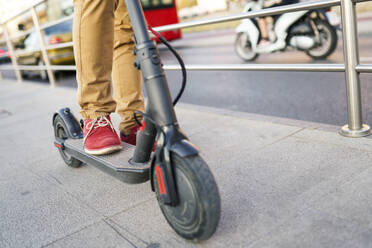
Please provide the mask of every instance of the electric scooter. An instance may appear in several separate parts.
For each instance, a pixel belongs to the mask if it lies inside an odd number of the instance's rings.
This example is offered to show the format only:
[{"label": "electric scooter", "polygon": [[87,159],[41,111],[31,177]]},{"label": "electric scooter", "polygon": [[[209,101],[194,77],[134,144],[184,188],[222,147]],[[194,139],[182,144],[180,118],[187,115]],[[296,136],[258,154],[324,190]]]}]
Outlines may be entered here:
[{"label": "electric scooter", "polygon": [[[123,142],[123,148],[120,152],[102,156],[95,156],[85,153],[83,147],[83,133],[81,125],[67,107],[56,112],[53,117],[55,140],[54,144],[58,149],[62,158],[67,165],[73,167],[79,167],[84,163],[92,165],[126,183],[141,183],[150,180],[152,189],[155,193],[161,210],[170,226],[183,238],[196,241],[209,239],[216,230],[220,217],[220,196],[215,180],[208,166],[200,156],[198,148],[190,142],[179,126],[173,106],[177,102],[183,91],[186,80],[186,71],[183,63],[178,54],[175,54],[183,69],[184,81],[181,91],[173,103],[171,97],[163,68],[155,42],[150,39],[146,25],[140,0],[125,0],[134,32],[136,61],[133,66],[141,70],[148,99],[145,114],[136,110],[134,116],[137,122],[141,114],[143,119],[140,130],[137,134],[137,146],[132,146]],[[174,52],[173,48],[162,38],[163,42]],[[152,153],[153,145],[156,140],[156,149]]]}]

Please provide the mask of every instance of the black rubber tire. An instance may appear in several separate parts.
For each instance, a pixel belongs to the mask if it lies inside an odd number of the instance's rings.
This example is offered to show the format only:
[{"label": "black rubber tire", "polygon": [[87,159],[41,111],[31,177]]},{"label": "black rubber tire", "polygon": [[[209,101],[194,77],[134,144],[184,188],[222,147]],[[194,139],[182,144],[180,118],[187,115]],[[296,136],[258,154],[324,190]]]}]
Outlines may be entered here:
[{"label": "black rubber tire", "polygon": [[317,53],[315,52],[317,48],[317,47],[306,52],[307,55],[316,60],[325,59],[332,54],[335,50],[337,46],[338,38],[336,29],[327,21],[321,20],[316,20],[315,23],[316,26],[321,28],[319,31],[322,32],[322,28],[327,30],[326,31],[327,35],[329,35],[330,43],[329,48],[327,49],[322,53]]},{"label": "black rubber tire", "polygon": [[[53,122],[55,138],[61,140],[65,140],[73,137],[69,137],[68,134],[66,126],[64,122],[60,116],[58,115],[57,115]],[[82,162],[73,157],[72,157],[67,154],[60,148],[58,148],[59,151],[62,158],[67,165],[71,167],[77,168],[81,166],[82,166]]]},{"label": "black rubber tire", "polygon": [[155,184],[155,189],[160,208],[167,221],[174,230],[181,236],[186,239],[196,241],[206,240],[212,236],[216,230],[220,219],[220,213],[221,209],[220,198],[218,188],[214,178],[208,166],[199,155],[182,158],[176,154],[171,153],[171,159],[176,181],[180,201],[178,205],[174,207],[162,204],[159,200],[159,190],[156,178],[156,173],[152,173]]},{"label": "black rubber tire", "polygon": [[242,47],[242,43],[241,39],[243,38],[243,35],[247,35],[246,33],[241,32],[237,34],[234,44],[235,51],[238,56],[243,60],[246,62],[253,61],[258,57],[258,54],[251,51],[251,53],[250,55],[246,53],[245,49],[249,48],[249,46],[252,50],[250,42],[246,42],[248,43],[244,46],[246,47]]}]

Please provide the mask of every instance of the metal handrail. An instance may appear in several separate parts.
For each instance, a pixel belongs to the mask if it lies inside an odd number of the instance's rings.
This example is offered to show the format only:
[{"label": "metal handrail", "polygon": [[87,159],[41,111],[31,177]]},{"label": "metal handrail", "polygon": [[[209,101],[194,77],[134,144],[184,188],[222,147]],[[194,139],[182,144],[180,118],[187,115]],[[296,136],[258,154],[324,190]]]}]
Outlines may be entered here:
[{"label": "metal handrail", "polygon": [[28,35],[32,33],[33,32],[35,31],[32,29],[25,31],[20,31],[15,34],[11,36],[10,37],[10,38],[12,41]]},{"label": "metal handrail", "polygon": [[356,66],[356,71],[360,73],[372,73],[372,64],[360,64]]},{"label": "metal handrail", "polygon": [[[192,65],[185,65],[186,69],[192,71],[210,71],[214,70],[223,71],[282,71],[305,72],[345,72],[345,66],[342,64],[296,64],[295,68],[292,64],[194,64]],[[181,70],[181,67],[178,65],[164,65],[164,70]]]},{"label": "metal handrail", "polygon": [[167,31],[172,30],[192,27],[197,26],[206,25],[239,20],[247,18],[251,18],[282,14],[284,13],[293,12],[312,9],[324,8],[329,7],[336,6],[340,4],[340,0],[319,0],[317,1],[305,2],[282,6],[269,8],[260,10],[252,11],[245,13],[237,14],[225,17],[220,17],[211,19],[191,21],[189,22],[175,24],[167,25],[155,28],[154,29],[159,32]]},{"label": "metal handrail", "polygon": [[57,49],[62,48],[71,47],[73,46],[73,42],[63,42],[65,43],[60,43],[51,45],[47,45],[46,48],[48,50],[53,49]]},{"label": "metal handrail", "polygon": [[40,28],[40,26],[35,6],[31,10],[32,17],[37,35],[38,35],[41,49],[42,59],[45,64],[46,68],[46,71],[48,75],[49,81],[52,87],[53,86],[54,86],[56,82],[54,73],[50,67],[51,67],[51,63],[47,52],[46,45],[44,37],[44,33]]},{"label": "metal handrail", "polygon": [[67,16],[51,22],[49,22],[45,24],[40,25],[40,29],[43,30],[45,29],[59,24],[73,19],[73,15],[69,15],[71,16]]},{"label": "metal handrail", "polygon": [[[66,42],[62,43],[56,44],[46,46],[46,50],[57,49],[71,47],[73,46],[73,42]],[[17,56],[20,56],[26,54],[38,52],[41,52],[41,49],[34,49],[30,50],[20,49],[18,50],[17,50],[13,53]],[[7,55],[3,54],[5,55],[0,55],[0,59],[2,57],[6,57]]]},{"label": "metal handrail", "polygon": [[[43,30],[45,29],[59,24],[73,19],[73,15],[69,15],[71,16],[64,17],[59,19],[55,21],[49,22],[45,24],[40,25],[40,29]],[[10,20],[28,11],[30,8],[35,7],[40,4],[46,1],[47,0],[37,0],[35,5],[30,5],[33,7],[29,7],[25,10],[23,10],[19,12],[21,14],[15,14],[10,17],[6,18],[6,20],[2,22],[2,24],[6,23]],[[33,29],[29,29],[31,30],[17,32],[16,34],[11,36],[10,39],[13,40],[14,40],[27,35],[35,31]],[[0,43],[4,41],[5,43],[5,38],[4,40],[0,40]]]},{"label": "metal handrail", "polygon": [[11,20],[27,12],[34,7],[35,7],[46,1],[47,0],[35,0],[31,2],[33,3],[27,5],[27,6],[16,12],[4,17],[0,19],[0,24],[5,24]]},{"label": "metal handrail", "polygon": [[[293,67],[293,64],[235,64],[195,64],[191,65],[185,65],[186,69],[190,71],[267,71],[308,72],[345,72],[345,68],[344,64],[296,64],[296,67]],[[52,65],[51,68],[52,70],[61,71],[71,71],[76,70],[76,66],[72,65]],[[356,66],[356,71],[360,73],[372,73],[372,64],[364,64]],[[21,66],[20,64],[19,69],[22,70],[45,70],[47,66],[26,66],[28,65]],[[181,67],[178,65],[163,65],[164,70],[181,70]],[[14,70],[13,66],[9,65],[0,65],[0,70]],[[0,58],[5,56],[1,54]]]},{"label": "metal handrail", "polygon": [[[197,26],[206,25],[239,20],[247,18],[251,18],[282,14],[284,13],[331,7],[340,5],[341,9],[344,34],[343,42],[344,48],[345,64],[220,64],[216,65],[208,64],[202,64],[186,65],[186,69],[190,70],[207,71],[213,70],[246,71],[290,71],[333,72],[344,72],[346,77],[347,89],[348,111],[348,124],[342,128],[341,134],[350,137],[360,137],[370,134],[370,127],[362,123],[361,98],[360,90],[359,73],[372,73],[372,64],[360,64],[357,45],[355,3],[370,1],[372,0],[319,0],[315,1],[299,3],[295,4],[265,9],[223,17],[188,22],[156,27],[155,30],[160,32]],[[50,64],[47,51],[51,49],[56,49],[73,46],[72,42],[50,45],[46,45],[43,39],[43,34],[42,30],[72,19],[72,16],[67,16],[55,21],[40,25],[35,10],[35,6],[47,0],[36,0],[34,5],[30,8],[36,29],[41,40],[41,51],[46,62],[46,66],[27,66],[17,65],[16,56],[27,51],[19,51],[15,52],[10,40],[15,39],[28,34],[33,31],[29,30],[15,35],[10,38],[5,29],[5,36],[12,59],[13,66],[0,66],[0,71],[14,68],[19,81],[23,80],[19,70],[47,70],[52,85],[54,85],[54,76],[51,70],[76,70],[76,66],[56,66]],[[181,70],[179,65],[165,65],[164,70]],[[7,18],[3,25],[6,30],[6,22],[19,15],[26,12],[28,10],[24,10]]]},{"label": "metal handrail", "polygon": [[[31,66],[27,65],[18,65],[18,67],[20,70],[31,71],[35,71],[46,70],[46,66],[42,65],[38,66],[40,65]],[[1,69],[4,70],[13,70],[13,66],[9,65],[1,65],[0,67],[0,71]]]},{"label": "metal handrail", "polygon": [[[43,24],[45,25],[40,25],[40,29],[43,30],[45,29],[59,24],[73,19],[73,16],[71,15],[66,17],[65,17],[55,21],[49,23]],[[11,40],[15,40],[21,37],[23,37],[30,34],[35,31],[35,30],[31,28],[32,29],[30,29],[26,31],[20,31],[10,37]],[[1,40],[0,42],[1,44]]]},{"label": "metal handrail", "polygon": [[[47,68],[47,66],[43,65],[34,65],[36,66],[30,65],[20,65],[17,67],[21,70],[30,71],[35,71],[46,70]],[[50,68],[51,70],[66,71],[72,71],[76,70],[76,66],[72,65],[64,65],[66,66],[60,65],[62,66],[55,65],[51,65]],[[0,65],[0,70],[12,70],[14,69],[13,66],[9,65]]]},{"label": "metal handrail", "polygon": [[16,56],[20,56],[26,54],[39,52],[42,50],[40,49],[34,49],[30,50],[20,49],[18,51],[17,49],[14,53]]}]

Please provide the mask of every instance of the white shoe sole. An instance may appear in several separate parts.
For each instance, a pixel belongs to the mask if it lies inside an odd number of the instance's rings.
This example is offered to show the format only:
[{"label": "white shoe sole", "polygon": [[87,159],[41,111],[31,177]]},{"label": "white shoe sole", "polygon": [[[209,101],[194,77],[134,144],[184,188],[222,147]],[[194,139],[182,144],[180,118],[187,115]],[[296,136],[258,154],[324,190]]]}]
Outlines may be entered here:
[{"label": "white shoe sole", "polygon": [[87,154],[94,155],[105,155],[118,151],[122,149],[122,146],[120,145],[115,145],[117,146],[113,146],[97,150],[91,150],[84,148],[84,150]]}]

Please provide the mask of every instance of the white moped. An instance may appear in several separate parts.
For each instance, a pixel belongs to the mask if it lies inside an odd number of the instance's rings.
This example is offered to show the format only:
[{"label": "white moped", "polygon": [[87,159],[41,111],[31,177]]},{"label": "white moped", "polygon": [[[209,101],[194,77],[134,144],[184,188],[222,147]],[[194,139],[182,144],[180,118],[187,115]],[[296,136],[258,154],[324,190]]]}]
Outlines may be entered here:
[{"label": "white moped", "polygon": [[[291,48],[303,51],[309,56],[315,59],[324,59],[333,53],[336,48],[338,39],[336,29],[329,21],[326,13],[328,9],[320,9],[316,10],[310,10],[286,13],[274,18],[273,28],[269,36],[271,44],[263,46],[258,45],[261,39],[260,28],[259,30],[257,18],[248,19],[244,19],[236,29],[235,50],[238,56],[245,61],[253,61],[261,54],[271,53],[279,51],[284,51]],[[264,0],[260,0],[250,2],[244,7],[244,12],[254,11],[264,8]]]}]

